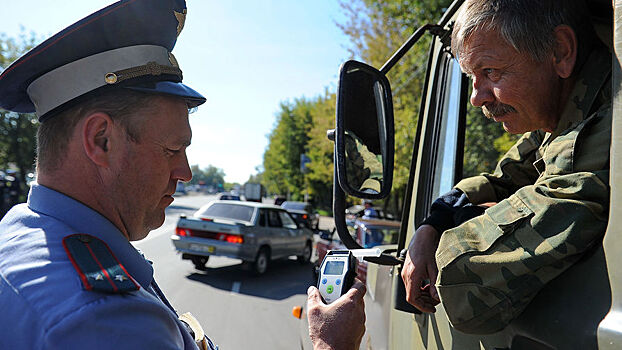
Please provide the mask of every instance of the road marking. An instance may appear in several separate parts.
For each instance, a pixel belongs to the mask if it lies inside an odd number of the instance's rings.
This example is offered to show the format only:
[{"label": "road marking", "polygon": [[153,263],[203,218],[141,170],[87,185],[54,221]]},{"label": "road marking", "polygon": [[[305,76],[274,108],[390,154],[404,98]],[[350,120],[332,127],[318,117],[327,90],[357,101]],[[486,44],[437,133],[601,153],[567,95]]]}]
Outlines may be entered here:
[{"label": "road marking", "polygon": [[232,289],[231,288],[231,293],[239,293],[241,285],[241,282],[237,281],[235,282],[233,282]]}]

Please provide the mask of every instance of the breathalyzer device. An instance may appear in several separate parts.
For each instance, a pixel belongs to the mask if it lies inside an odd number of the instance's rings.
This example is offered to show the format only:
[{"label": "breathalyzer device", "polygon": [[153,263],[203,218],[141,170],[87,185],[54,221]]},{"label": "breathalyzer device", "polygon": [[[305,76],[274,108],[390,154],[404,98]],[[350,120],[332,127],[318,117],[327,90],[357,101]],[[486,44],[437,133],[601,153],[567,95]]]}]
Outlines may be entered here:
[{"label": "breathalyzer device", "polygon": [[353,284],[356,274],[357,260],[350,250],[330,250],[324,258],[320,267],[318,282],[317,286],[325,302],[329,304],[336,300],[350,289]]}]

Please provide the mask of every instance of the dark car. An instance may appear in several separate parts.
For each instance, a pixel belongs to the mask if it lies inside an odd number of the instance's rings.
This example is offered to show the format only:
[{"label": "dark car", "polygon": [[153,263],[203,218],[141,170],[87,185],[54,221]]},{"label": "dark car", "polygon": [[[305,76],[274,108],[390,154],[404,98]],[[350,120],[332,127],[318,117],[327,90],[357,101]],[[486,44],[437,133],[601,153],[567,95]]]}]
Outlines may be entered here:
[{"label": "dark car", "polygon": [[[364,205],[354,205],[347,208],[346,211],[346,218],[350,220],[354,220],[363,216],[365,208]],[[394,216],[388,213],[385,213],[382,208],[378,207],[372,207],[377,213],[379,219],[393,220]]]},{"label": "dark car", "polygon": [[288,211],[294,218],[298,223],[303,225],[303,226],[313,230],[317,230],[319,223],[319,215],[312,207],[310,203],[304,202],[286,201],[281,204],[281,207]]},{"label": "dark car", "polygon": [[217,195],[217,200],[233,200],[240,201],[241,199],[239,195],[237,195],[230,193],[222,193]]},{"label": "dark car", "polygon": [[286,198],[281,196],[276,196],[278,197],[275,197],[274,203],[275,205],[279,205],[279,206],[284,202],[286,201]]}]

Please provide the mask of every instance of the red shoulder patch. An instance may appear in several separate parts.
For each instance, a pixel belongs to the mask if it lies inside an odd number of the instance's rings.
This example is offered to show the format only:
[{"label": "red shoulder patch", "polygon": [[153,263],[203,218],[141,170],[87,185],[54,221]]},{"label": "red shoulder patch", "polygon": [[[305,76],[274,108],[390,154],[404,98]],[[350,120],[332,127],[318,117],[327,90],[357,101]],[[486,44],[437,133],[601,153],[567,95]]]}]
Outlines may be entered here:
[{"label": "red shoulder patch", "polygon": [[125,268],[113,254],[107,244],[98,238],[87,234],[73,234],[63,238],[63,246],[80,277],[86,290],[103,292],[108,293],[124,293],[138,290],[140,286],[129,274]]}]

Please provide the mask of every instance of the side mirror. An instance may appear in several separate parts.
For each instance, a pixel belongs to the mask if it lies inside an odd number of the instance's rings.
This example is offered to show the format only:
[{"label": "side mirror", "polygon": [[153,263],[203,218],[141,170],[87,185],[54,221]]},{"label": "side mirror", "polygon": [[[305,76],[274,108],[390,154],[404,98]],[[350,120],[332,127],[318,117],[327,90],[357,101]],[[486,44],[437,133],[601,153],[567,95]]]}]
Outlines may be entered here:
[{"label": "side mirror", "polygon": [[377,199],[385,198],[390,192],[392,183],[394,150],[394,140],[393,109],[390,85],[385,75],[376,69],[366,64],[351,60],[344,63],[340,68],[337,104],[335,139],[336,145],[337,175],[340,186],[346,193],[360,198]]}]

